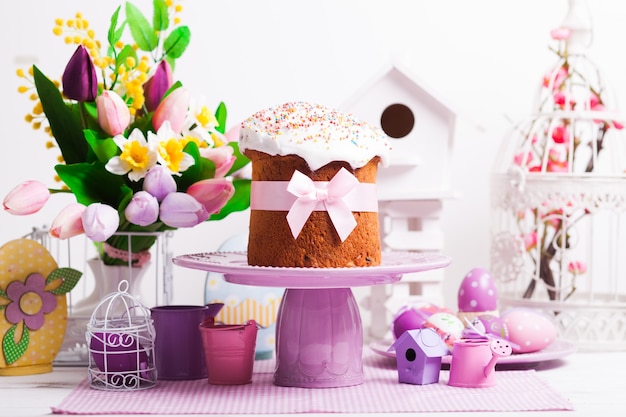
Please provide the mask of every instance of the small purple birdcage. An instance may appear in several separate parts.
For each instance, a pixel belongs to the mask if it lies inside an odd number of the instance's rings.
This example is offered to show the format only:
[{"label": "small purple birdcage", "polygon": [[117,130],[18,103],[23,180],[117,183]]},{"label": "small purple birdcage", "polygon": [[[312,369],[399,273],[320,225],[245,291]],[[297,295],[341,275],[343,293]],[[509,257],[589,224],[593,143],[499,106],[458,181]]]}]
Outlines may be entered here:
[{"label": "small purple birdcage", "polygon": [[95,389],[108,390],[135,390],[151,388],[155,386],[157,381],[157,372],[154,359],[154,348],[155,332],[151,316],[151,311],[135,298],[128,293],[128,284],[125,280],[119,284],[118,292],[111,293],[103,299],[95,309],[87,326],[86,341],[89,351],[89,365],[88,370],[90,381],[90,386]]}]

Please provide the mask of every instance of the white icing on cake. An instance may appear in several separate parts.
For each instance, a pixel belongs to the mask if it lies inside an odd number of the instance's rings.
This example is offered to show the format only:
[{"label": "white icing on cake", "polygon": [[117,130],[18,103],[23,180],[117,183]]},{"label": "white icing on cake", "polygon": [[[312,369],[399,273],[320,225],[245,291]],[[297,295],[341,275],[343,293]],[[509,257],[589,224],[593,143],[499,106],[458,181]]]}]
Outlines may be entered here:
[{"label": "white icing on cake", "polygon": [[302,157],[313,171],[333,161],[346,161],[355,169],[365,165],[376,156],[381,157],[381,165],[388,166],[391,149],[387,135],[380,129],[347,114],[319,105],[302,102],[289,102],[282,105],[273,107],[257,112],[242,123],[239,138],[239,145],[242,152],[248,149],[259,151],[271,155],[296,155]]}]

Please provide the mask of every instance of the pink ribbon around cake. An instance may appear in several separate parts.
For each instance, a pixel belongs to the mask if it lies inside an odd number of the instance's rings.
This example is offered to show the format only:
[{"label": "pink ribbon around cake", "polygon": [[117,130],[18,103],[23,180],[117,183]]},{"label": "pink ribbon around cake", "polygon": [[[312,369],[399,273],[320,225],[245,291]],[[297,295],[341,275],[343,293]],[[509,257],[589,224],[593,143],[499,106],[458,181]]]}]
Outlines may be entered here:
[{"label": "pink ribbon around cake", "polygon": [[295,171],[290,181],[253,181],[251,192],[251,210],[288,211],[287,220],[293,236],[297,238],[310,215],[314,211],[327,211],[335,229],[340,237],[341,241],[345,241],[357,224],[352,212],[378,212],[378,203],[375,184],[367,183],[360,183],[357,178],[343,167],[330,181],[314,181],[300,171]]}]

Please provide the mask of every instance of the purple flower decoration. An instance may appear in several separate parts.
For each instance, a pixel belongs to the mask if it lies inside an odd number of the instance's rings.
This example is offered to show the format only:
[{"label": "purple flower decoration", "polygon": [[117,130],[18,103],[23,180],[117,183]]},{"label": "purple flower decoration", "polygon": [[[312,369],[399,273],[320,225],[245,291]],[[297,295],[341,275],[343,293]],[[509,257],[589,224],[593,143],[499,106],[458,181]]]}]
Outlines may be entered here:
[{"label": "purple flower decoration", "polygon": [[10,301],[5,310],[5,317],[11,323],[16,324],[23,320],[27,328],[31,330],[37,330],[43,326],[44,322],[44,315],[53,311],[57,305],[57,300],[54,294],[45,290],[45,280],[43,276],[37,272],[28,276],[24,283],[17,281],[13,281],[7,286],[6,293]]}]

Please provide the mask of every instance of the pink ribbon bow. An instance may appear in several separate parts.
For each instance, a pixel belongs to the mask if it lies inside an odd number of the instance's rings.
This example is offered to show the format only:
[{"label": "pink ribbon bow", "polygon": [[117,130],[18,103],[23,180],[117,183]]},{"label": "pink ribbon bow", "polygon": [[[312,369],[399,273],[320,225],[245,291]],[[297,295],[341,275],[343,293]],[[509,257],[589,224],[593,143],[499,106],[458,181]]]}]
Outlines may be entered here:
[{"label": "pink ribbon bow", "polygon": [[294,238],[297,238],[310,215],[319,203],[323,204],[342,242],[348,237],[357,224],[351,210],[343,199],[349,193],[360,183],[347,169],[343,168],[328,182],[315,182],[299,171],[295,171],[287,187],[287,191],[297,197],[286,217]]}]

